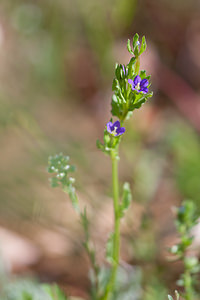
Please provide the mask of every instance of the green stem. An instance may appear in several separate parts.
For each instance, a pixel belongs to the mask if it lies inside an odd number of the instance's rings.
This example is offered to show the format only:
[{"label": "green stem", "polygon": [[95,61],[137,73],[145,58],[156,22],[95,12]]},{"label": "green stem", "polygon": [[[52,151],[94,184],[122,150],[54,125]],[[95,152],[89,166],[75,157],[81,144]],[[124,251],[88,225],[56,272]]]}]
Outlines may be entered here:
[{"label": "green stem", "polygon": [[114,216],[114,231],[113,252],[113,259],[110,277],[106,287],[106,290],[102,300],[107,300],[111,299],[115,285],[115,284],[119,262],[120,242],[120,226],[119,205],[119,197],[118,176],[118,152],[115,148],[115,150],[113,150],[111,154],[112,164],[112,175],[113,195]]},{"label": "green stem", "polygon": [[193,294],[192,279],[191,275],[189,270],[186,270],[184,275],[185,295],[185,300],[193,300]]},{"label": "green stem", "polygon": [[135,74],[138,75],[139,74],[140,64],[140,60],[139,55],[136,60],[135,70]]}]

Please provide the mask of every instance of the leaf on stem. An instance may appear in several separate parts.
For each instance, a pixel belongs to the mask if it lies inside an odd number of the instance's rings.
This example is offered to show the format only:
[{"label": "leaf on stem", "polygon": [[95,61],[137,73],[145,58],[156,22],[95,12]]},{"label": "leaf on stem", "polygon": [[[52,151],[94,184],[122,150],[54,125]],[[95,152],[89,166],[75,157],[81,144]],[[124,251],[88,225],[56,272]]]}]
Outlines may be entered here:
[{"label": "leaf on stem", "polygon": [[130,54],[131,53],[133,56],[134,54],[134,53],[131,48],[130,39],[128,39],[127,46],[127,48]]},{"label": "leaf on stem", "polygon": [[113,263],[113,249],[114,237],[114,233],[111,233],[108,239],[106,246],[106,258],[109,263]]},{"label": "leaf on stem", "polygon": [[140,56],[146,49],[147,45],[146,44],[146,40],[144,35],[142,38],[141,47],[139,53]]},{"label": "leaf on stem", "polygon": [[130,205],[132,198],[131,190],[130,188],[130,184],[126,182],[125,182],[123,186],[122,202],[121,203],[119,210],[120,217],[123,217],[126,210],[127,210]]}]

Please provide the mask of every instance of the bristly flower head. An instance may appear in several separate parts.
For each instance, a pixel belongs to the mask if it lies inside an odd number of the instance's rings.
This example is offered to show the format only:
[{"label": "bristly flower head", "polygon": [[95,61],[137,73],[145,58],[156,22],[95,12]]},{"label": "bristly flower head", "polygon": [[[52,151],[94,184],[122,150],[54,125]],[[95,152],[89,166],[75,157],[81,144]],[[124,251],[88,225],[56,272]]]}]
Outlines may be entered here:
[{"label": "bristly flower head", "polygon": [[139,92],[143,92],[144,94],[148,93],[148,88],[146,87],[150,84],[149,83],[147,79],[141,79],[139,75],[138,75],[133,79],[135,80],[128,79],[128,83],[131,84],[132,88],[132,90],[135,90]]},{"label": "bristly flower head", "polygon": [[106,125],[107,127],[107,131],[112,135],[116,137],[121,135],[125,132],[125,128],[124,127],[120,127],[120,123],[121,122],[117,121],[113,123],[112,122],[108,122]]}]

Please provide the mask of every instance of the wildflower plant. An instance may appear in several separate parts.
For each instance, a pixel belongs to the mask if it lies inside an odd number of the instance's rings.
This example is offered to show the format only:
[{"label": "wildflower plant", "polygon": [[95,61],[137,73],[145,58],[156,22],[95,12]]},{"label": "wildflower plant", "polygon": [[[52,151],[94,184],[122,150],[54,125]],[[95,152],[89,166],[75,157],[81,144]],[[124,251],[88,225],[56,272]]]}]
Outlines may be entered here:
[{"label": "wildflower plant", "polygon": [[[195,288],[197,285],[197,275],[200,271],[200,264],[197,257],[195,256],[188,255],[188,249],[191,245],[193,241],[194,237],[193,238],[192,231],[193,227],[197,224],[197,221],[199,217],[196,211],[197,211],[194,202],[188,200],[183,202],[183,204],[178,208],[176,208],[176,212],[177,216],[175,221],[176,227],[180,237],[180,242],[177,244],[171,247],[170,252],[176,256],[176,260],[181,260],[183,263],[184,271],[180,278],[177,282],[178,285],[184,288],[184,291],[181,296],[186,300],[193,300],[197,299],[197,294]],[[169,300],[173,299],[170,295]]]},{"label": "wildflower plant", "polygon": [[[110,264],[110,271],[103,285],[100,279],[101,268],[97,263],[94,248],[90,240],[89,233],[89,223],[86,208],[82,211],[80,210],[76,193],[74,186],[74,180],[69,174],[76,169],[69,164],[69,158],[61,154],[49,157],[49,164],[48,171],[52,174],[51,181],[52,187],[61,186],[64,192],[68,193],[74,207],[80,218],[85,234],[85,240],[83,244],[87,252],[91,262],[92,270],[92,290],[91,299],[98,300],[112,300],[116,299],[115,294],[120,255],[120,222],[131,202],[132,197],[129,183],[125,182],[123,186],[123,191],[121,197],[119,193],[118,165],[119,161],[119,145],[126,130],[124,126],[125,121],[130,117],[135,109],[139,109],[153,94],[150,90],[150,76],[147,76],[145,70],[140,70],[140,57],[146,49],[146,41],[143,35],[140,45],[139,39],[139,35],[135,34],[132,43],[128,39],[127,48],[132,57],[127,65],[120,64],[116,64],[115,69],[115,74],[112,87],[113,93],[111,105],[111,112],[112,116],[105,126],[104,131],[103,142],[97,141],[97,147],[103,152],[110,157],[112,166],[112,189],[114,217],[114,226],[113,231],[109,237],[106,249],[106,257]],[[117,117],[117,121],[112,119]]]}]

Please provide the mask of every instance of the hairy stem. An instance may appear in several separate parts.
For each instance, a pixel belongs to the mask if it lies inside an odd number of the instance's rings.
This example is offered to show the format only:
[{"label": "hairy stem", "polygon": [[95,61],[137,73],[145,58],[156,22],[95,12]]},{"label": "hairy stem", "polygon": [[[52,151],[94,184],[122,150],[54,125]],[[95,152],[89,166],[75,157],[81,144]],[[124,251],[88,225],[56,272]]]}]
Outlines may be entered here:
[{"label": "hairy stem", "polygon": [[115,285],[116,278],[118,266],[119,264],[120,241],[120,226],[119,205],[119,197],[118,176],[118,154],[116,150],[111,153],[112,165],[112,176],[113,196],[114,217],[114,231],[113,252],[113,259],[111,271],[110,276],[106,289],[105,293],[102,299],[103,300],[110,300],[112,296]]},{"label": "hairy stem", "polygon": [[138,75],[139,74],[140,64],[140,60],[139,55],[136,60],[135,70],[135,74]]},{"label": "hairy stem", "polygon": [[193,294],[192,279],[191,275],[189,271],[190,270],[185,270],[185,275],[184,273],[185,277],[184,281],[185,283],[184,285],[185,289],[185,300],[193,300]]}]

